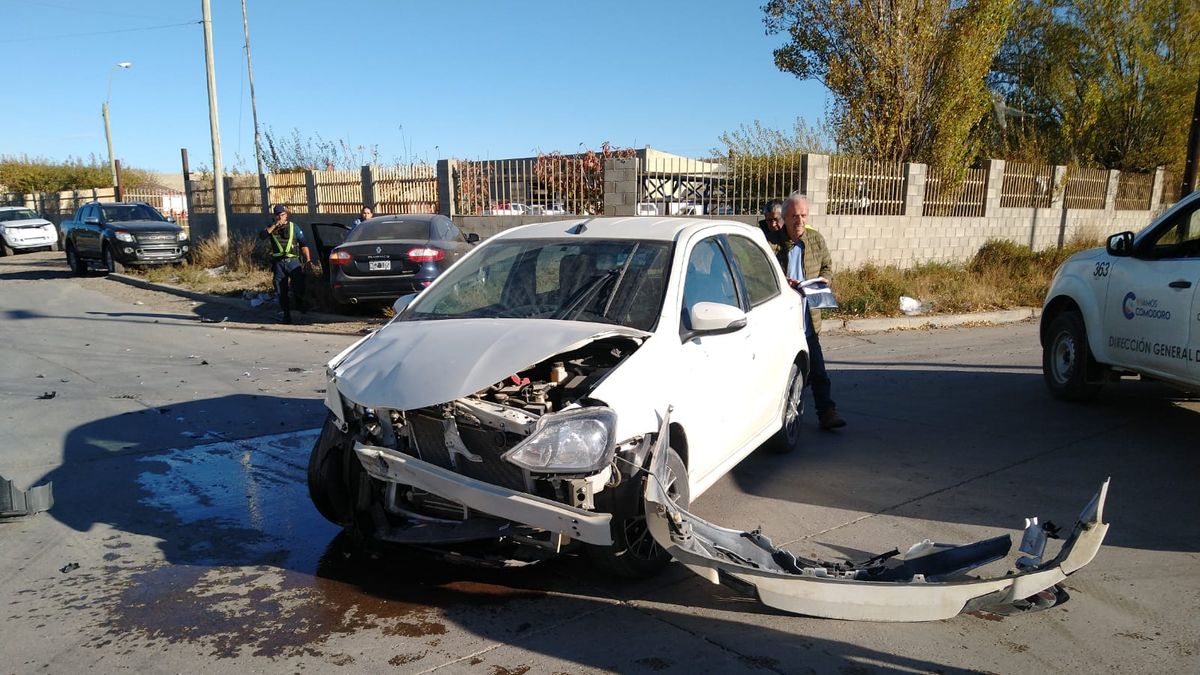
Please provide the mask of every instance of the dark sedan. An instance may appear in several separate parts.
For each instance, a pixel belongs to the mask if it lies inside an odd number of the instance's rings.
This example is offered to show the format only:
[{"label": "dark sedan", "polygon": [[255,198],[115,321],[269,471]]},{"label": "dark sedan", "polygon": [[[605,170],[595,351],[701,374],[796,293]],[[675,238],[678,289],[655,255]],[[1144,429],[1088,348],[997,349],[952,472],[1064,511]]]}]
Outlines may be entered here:
[{"label": "dark sedan", "polygon": [[328,257],[330,282],[334,299],[339,302],[353,304],[362,301],[391,301],[403,295],[423,290],[443,271],[469,250],[480,238],[474,233],[464,235],[448,217],[432,214],[379,216],[360,223],[347,236],[344,242],[332,250]]}]

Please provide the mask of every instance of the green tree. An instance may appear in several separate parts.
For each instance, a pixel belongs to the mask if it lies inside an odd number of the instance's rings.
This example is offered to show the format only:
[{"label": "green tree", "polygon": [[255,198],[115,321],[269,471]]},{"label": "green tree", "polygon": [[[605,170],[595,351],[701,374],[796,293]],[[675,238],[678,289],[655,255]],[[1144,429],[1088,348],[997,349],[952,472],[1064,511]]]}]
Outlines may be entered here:
[{"label": "green tree", "polygon": [[981,146],[976,130],[993,108],[985,77],[1007,29],[1014,0],[771,0],[763,8],[768,34],[786,34],[788,42],[774,52],[776,65],[783,71],[822,82],[834,96],[828,119],[839,147],[848,152],[890,161],[919,161],[948,166],[961,166],[974,160]]},{"label": "green tree", "polygon": [[830,130],[822,121],[810,126],[802,117],[797,117],[790,132],[765,126],[758,120],[748,124],[742,124],[737,129],[723,133],[719,138],[720,146],[711,150],[713,157],[728,157],[736,155],[758,157],[769,157],[799,153],[815,153],[830,154],[833,149]]},{"label": "green tree", "polygon": [[1018,0],[1012,26],[995,61],[990,81],[996,93],[1010,107],[1024,112],[996,135],[993,144],[1008,154],[1031,145],[1041,151],[1047,162],[1099,164],[1107,168],[1143,171],[1162,165],[1181,166],[1200,65],[1200,2],[1191,0]]},{"label": "green tree", "polygon": [[[86,160],[70,157],[63,161],[53,161],[45,158],[22,156],[0,156],[0,184],[3,190],[20,193],[56,192],[69,190],[108,187],[112,187],[112,176],[109,164],[93,156]],[[149,172],[134,168],[126,168],[121,171],[125,187],[132,188],[153,185],[153,177]]]}]

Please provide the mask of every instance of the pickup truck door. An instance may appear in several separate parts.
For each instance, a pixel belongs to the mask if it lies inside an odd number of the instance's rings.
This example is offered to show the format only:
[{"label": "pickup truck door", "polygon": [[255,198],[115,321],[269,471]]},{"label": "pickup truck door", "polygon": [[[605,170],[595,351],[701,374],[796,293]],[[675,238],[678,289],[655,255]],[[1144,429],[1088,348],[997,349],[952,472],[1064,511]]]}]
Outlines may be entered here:
[{"label": "pickup truck door", "polygon": [[[74,241],[78,254],[90,258],[98,258],[100,254],[100,234],[102,226],[97,223],[100,216],[99,209],[94,205],[84,206],[77,218],[74,234]],[[97,221],[89,224],[89,220]]]},{"label": "pickup truck door", "polygon": [[1188,208],[1178,211],[1138,241],[1132,256],[1113,260],[1105,310],[1106,335],[1101,337],[1111,346],[1114,359],[1139,371],[1176,380],[1194,378],[1196,371],[1197,311],[1195,307],[1196,290],[1200,283],[1200,199]]}]

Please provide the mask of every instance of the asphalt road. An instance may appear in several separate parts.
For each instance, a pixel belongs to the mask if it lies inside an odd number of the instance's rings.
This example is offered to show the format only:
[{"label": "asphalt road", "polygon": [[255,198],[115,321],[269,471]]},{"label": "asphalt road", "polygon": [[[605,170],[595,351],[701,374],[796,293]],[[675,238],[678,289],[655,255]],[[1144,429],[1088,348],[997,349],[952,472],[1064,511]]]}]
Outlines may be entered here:
[{"label": "asphalt road", "polygon": [[305,462],[321,418],[322,364],[357,335],[261,326],[246,318],[209,324],[203,304],[131,289],[101,277],[71,278],[59,253],[0,259],[0,473],[24,487],[52,479],[57,503],[51,512],[0,524],[0,672],[180,672],[429,671],[504,674],[531,672],[1101,672],[1200,672],[1200,403],[1152,383],[1124,382],[1087,407],[1049,400],[1040,381],[1040,353],[1034,324],[825,338],[836,395],[849,426],[837,433],[818,433],[810,412],[804,451],[786,457],[753,455],[694,504],[697,515],[730,527],[762,529],[800,554],[860,556],[923,540],[967,541],[1006,532],[1019,536],[1023,516],[1042,515],[1067,528],[1104,478],[1111,475],[1108,541],[1093,564],[1068,579],[1071,601],[1047,612],[1002,618],[983,614],[921,624],[852,623],[783,615],[703,580],[677,565],[656,579],[629,585],[604,577],[581,560],[566,558],[521,569],[489,570],[447,565],[416,552],[373,555],[357,550],[312,510],[304,483]]}]

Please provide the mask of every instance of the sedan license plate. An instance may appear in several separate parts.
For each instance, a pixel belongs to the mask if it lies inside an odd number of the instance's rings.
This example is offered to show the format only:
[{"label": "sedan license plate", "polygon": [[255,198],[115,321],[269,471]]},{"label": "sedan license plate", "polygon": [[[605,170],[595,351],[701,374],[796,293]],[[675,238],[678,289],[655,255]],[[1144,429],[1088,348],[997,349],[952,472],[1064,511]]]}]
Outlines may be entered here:
[{"label": "sedan license plate", "polygon": [[391,271],[391,260],[372,260],[367,262],[369,271]]}]

